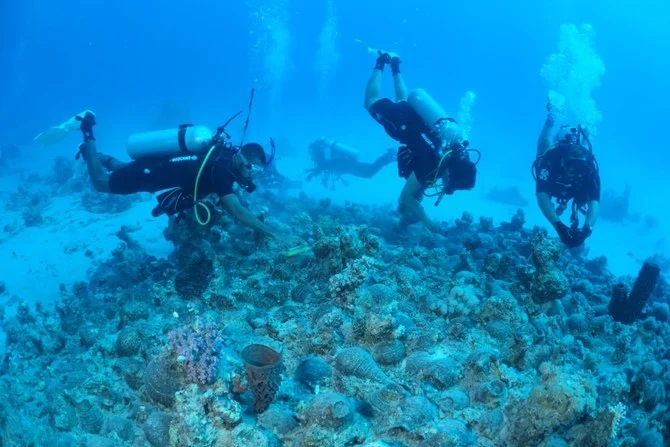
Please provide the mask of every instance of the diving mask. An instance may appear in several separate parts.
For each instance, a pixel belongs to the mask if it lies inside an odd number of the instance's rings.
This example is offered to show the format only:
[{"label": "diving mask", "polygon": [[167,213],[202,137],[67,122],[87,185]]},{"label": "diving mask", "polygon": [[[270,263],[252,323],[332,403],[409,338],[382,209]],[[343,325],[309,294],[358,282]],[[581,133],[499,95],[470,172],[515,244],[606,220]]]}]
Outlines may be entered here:
[{"label": "diving mask", "polygon": [[264,172],[264,168],[258,164],[252,163],[239,151],[234,156],[238,158],[239,165],[237,167],[233,166],[230,170],[234,177],[236,182],[246,191],[250,193],[256,189],[256,185],[252,182],[256,177]]},{"label": "diving mask", "polygon": [[247,177],[251,179],[255,179],[256,177],[260,175],[264,172],[264,168],[258,165],[254,164],[251,164],[246,166],[248,173]]}]

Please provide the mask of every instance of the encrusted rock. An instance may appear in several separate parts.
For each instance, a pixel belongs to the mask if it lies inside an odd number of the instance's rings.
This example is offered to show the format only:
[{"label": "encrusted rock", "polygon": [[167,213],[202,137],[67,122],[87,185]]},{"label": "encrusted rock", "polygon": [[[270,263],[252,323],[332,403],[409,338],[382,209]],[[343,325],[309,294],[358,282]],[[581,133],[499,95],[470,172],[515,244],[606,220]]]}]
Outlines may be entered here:
[{"label": "encrusted rock", "polygon": [[358,347],[342,349],[337,355],[335,361],[335,366],[338,372],[343,375],[348,375],[364,379],[368,379],[384,383],[390,380],[376,363],[374,359],[370,353],[362,348]]},{"label": "encrusted rock", "polygon": [[136,355],[140,350],[142,344],[141,335],[137,329],[130,327],[128,327],[123,329],[118,333],[116,343],[116,352],[120,357]]},{"label": "encrusted rock", "polygon": [[394,340],[392,341],[375,345],[372,350],[374,358],[380,365],[394,365],[400,362],[404,359],[406,352],[405,344],[398,340]]},{"label": "encrusted rock", "polygon": [[348,397],[335,393],[320,393],[309,402],[305,417],[308,423],[318,425],[322,427],[337,430],[352,422],[355,414],[355,409],[352,402]]},{"label": "encrusted rock", "polygon": [[147,366],[144,373],[144,379],[145,391],[150,399],[167,407],[173,406],[175,398],[175,393],[181,389],[183,383],[180,369],[177,364],[168,360],[167,358],[159,356],[151,361]]},{"label": "encrusted rock", "polygon": [[170,434],[169,436],[170,423],[173,417],[169,414],[158,411],[153,411],[144,424],[143,429],[147,441],[154,447],[162,447],[170,445]]}]

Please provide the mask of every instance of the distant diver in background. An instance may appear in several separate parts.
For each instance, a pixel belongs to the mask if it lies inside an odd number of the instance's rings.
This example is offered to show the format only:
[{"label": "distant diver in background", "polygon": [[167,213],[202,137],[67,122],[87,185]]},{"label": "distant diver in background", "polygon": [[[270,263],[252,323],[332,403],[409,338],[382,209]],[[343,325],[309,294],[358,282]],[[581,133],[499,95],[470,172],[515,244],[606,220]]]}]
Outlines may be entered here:
[{"label": "distant diver in background", "polygon": [[[475,152],[479,155],[478,151],[468,148],[469,142],[463,139],[459,126],[453,118],[448,117],[436,101],[424,89],[417,89],[409,94],[400,71],[401,58],[388,52],[378,51],[378,57],[365,91],[364,106],[378,123],[382,125],[389,136],[401,144],[397,152],[398,175],[406,180],[399,199],[399,209],[402,226],[422,222],[433,232],[442,232],[440,226],[431,221],[420,203],[423,197],[437,197],[436,207],[445,195],[450,195],[459,190],[470,190],[475,186],[478,160],[474,161],[470,159],[469,152]],[[395,102],[388,98],[381,98],[381,83],[383,71],[386,65],[390,65],[394,82]]]},{"label": "distant diver in background", "polygon": [[270,163],[264,171],[263,175],[258,177],[257,181],[259,185],[267,189],[271,189],[280,191],[284,191],[292,189],[302,189],[302,181],[289,179],[289,178],[282,174],[277,170],[276,163]]},{"label": "distant diver in background", "polygon": [[96,124],[95,115],[88,110],[83,116],[77,116],[85,140],[79,147],[79,155],[85,159],[94,188],[101,192],[124,195],[142,192],[153,193],[163,191],[157,198],[158,204],[152,213],[155,217],[165,214],[171,216],[193,208],[198,223],[206,226],[212,217],[209,207],[199,200],[212,193],[216,193],[220,198],[220,204],[230,212],[239,222],[288,246],[289,242],[274,232],[243,206],[234,191],[235,183],[248,192],[253,192],[256,188],[254,181],[270,164],[274,155],[274,148],[269,160],[262,146],[256,143],[248,143],[241,146],[233,146],[225,137],[224,125],[214,135],[204,126],[183,125],[175,129],[131,135],[128,142],[128,151],[134,161],[126,163],[97,152],[93,128]]},{"label": "distant diver in background", "polygon": [[[537,144],[537,157],[532,167],[533,176],[536,182],[536,192],[538,204],[544,216],[554,226],[561,241],[570,248],[579,247],[591,234],[598,217],[601,187],[598,165],[592,151],[591,143],[585,130],[580,126],[562,125],[552,143],[551,138],[555,123],[555,116],[552,104],[548,100],[547,107],[548,114]],[[563,223],[560,218],[571,201],[570,227]],[[585,221],[583,226],[579,228],[579,213],[585,214]],[[557,207],[552,203],[552,199],[556,199]]]},{"label": "distant diver in background", "polygon": [[359,152],[352,147],[336,141],[321,137],[313,142],[309,147],[310,156],[314,164],[313,168],[307,170],[306,180],[310,181],[316,176],[320,176],[324,186],[333,188],[336,181],[340,181],[346,185],[346,181],[340,177],[347,175],[369,179],[374,176],[383,168],[396,160],[395,149],[390,149],[371,163],[359,161]]}]

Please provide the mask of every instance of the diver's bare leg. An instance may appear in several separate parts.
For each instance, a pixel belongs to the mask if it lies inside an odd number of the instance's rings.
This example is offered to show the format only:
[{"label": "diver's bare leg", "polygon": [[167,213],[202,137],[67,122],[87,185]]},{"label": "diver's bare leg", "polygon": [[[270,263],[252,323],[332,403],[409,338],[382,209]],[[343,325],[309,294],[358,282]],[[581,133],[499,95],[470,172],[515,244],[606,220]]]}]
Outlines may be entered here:
[{"label": "diver's bare leg", "polygon": [[381,83],[383,70],[385,65],[390,62],[390,57],[386,52],[377,58],[376,64],[366,86],[364,104],[367,111],[375,102],[381,98]]},{"label": "diver's bare leg", "polygon": [[364,105],[365,109],[369,109],[381,96],[381,85],[382,71],[376,68],[375,68],[367,83],[366,88],[365,94]]},{"label": "diver's bare leg", "polygon": [[87,164],[87,168],[93,185],[96,190],[102,192],[111,192],[110,189],[109,182],[110,174],[105,169],[96,150],[96,145],[94,140],[83,143],[80,145],[80,149]]},{"label": "diver's bare leg", "polygon": [[114,171],[126,166],[130,163],[123,162],[111,156],[102,153],[98,153],[101,163],[106,169],[110,171]]},{"label": "diver's bare leg", "polygon": [[400,71],[399,66],[401,62],[398,56],[392,58],[390,63],[393,75],[394,85],[395,94],[397,102],[406,101],[408,97],[408,91],[403,77]]},{"label": "diver's bare leg", "polygon": [[536,157],[540,157],[542,155],[550,148],[551,144],[550,139],[555,122],[555,113],[552,105],[550,101],[548,100],[546,107],[548,113],[543,127],[538,138],[537,146],[537,150]]}]

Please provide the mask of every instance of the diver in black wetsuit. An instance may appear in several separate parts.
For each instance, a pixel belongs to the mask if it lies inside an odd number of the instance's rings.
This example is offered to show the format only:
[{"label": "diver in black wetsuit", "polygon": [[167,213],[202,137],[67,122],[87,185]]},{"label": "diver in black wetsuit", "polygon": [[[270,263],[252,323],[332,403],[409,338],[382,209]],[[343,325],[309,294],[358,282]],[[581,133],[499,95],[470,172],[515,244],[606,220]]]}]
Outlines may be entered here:
[{"label": "diver in black wetsuit", "polygon": [[[399,199],[399,211],[402,216],[401,224],[406,225],[422,221],[430,231],[441,232],[440,226],[431,221],[426,214],[420,202],[429,186],[434,188],[441,180],[442,184],[435,196],[451,195],[457,190],[468,190],[474,188],[476,177],[476,162],[471,161],[468,154],[468,142],[461,139],[454,132],[452,137],[447,138],[438,134],[435,128],[430,128],[408,101],[408,93],[400,71],[400,59],[385,52],[379,52],[375,67],[366,87],[364,106],[375,120],[382,125],[389,136],[401,144],[397,154],[399,175],[406,180]],[[396,102],[388,98],[381,98],[381,78],[385,65],[391,65],[394,82]],[[444,117],[440,120],[444,128],[457,127],[455,119]]]},{"label": "diver in black wetsuit", "polygon": [[125,163],[119,161],[111,157],[97,152],[93,128],[96,123],[94,114],[88,113],[84,117],[80,117],[84,143],[79,146],[80,152],[87,164],[88,171],[95,189],[101,192],[116,194],[131,194],[139,192],[154,192],[169,190],[158,196],[159,204],[153,211],[154,216],[165,214],[170,216],[199,205],[199,199],[215,192],[220,198],[220,203],[241,223],[274,239],[287,246],[291,244],[275,233],[242,205],[234,190],[235,183],[250,193],[255,189],[254,180],[263,171],[267,164],[265,151],[259,144],[253,143],[246,144],[239,148],[222,141],[217,142],[208,160],[203,153],[166,158],[159,157],[143,159]]},{"label": "diver in black wetsuit", "polygon": [[309,147],[310,156],[314,164],[313,168],[307,170],[307,175],[306,180],[310,181],[316,176],[320,176],[324,186],[334,186],[335,181],[339,180],[346,183],[341,177],[344,175],[349,175],[369,179],[375,176],[384,167],[396,160],[395,149],[390,149],[370,163],[358,161],[359,152],[354,149],[336,141],[321,137],[313,142]]},{"label": "diver in black wetsuit", "polygon": [[[533,165],[533,175],[535,179],[538,204],[543,214],[556,230],[561,241],[570,248],[580,246],[591,234],[598,217],[601,186],[598,166],[587,134],[581,126],[574,127],[567,125],[561,126],[553,144],[549,140],[555,124],[554,112],[550,101],[547,105],[548,115],[537,142],[537,157]],[[560,221],[560,217],[572,200],[570,222],[570,227]],[[579,228],[579,212],[585,214],[585,221],[583,227]],[[559,204],[556,209],[551,200],[555,198]]]}]

